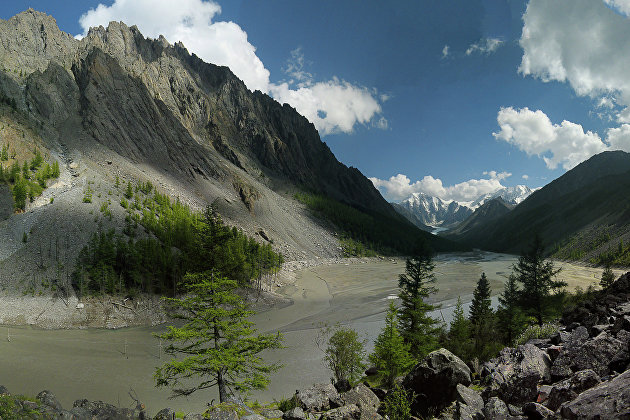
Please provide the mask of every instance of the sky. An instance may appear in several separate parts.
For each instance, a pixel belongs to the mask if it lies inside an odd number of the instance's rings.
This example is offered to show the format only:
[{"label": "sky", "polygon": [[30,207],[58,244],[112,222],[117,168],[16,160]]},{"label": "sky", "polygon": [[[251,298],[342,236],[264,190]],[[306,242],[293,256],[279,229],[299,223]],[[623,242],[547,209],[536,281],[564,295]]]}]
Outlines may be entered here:
[{"label": "sky", "polygon": [[261,90],[282,103],[289,103],[310,120],[339,160],[362,171],[389,201],[399,201],[418,191],[447,200],[469,201],[505,186],[524,185],[534,188],[543,186],[591,156],[607,150],[630,150],[630,0],[391,0],[329,0],[307,1],[283,0],[16,0],[0,4],[0,18],[6,19],[30,7],[53,15],[61,29],[81,39],[90,28],[114,20],[137,26],[145,36],[156,38],[162,33],[171,44],[181,40],[188,49],[206,61],[227,66],[253,90]]}]

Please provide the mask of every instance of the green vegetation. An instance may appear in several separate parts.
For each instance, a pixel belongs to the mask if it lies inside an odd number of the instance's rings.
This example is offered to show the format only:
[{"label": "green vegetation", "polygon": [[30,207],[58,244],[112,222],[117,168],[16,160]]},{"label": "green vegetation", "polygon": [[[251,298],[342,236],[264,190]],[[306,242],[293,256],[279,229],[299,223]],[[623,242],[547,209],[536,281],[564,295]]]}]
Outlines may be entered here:
[{"label": "green vegetation", "polygon": [[0,181],[8,184],[11,189],[14,201],[14,206],[16,211],[25,210],[27,197],[31,203],[41,195],[46,186],[46,180],[59,177],[59,167],[57,162],[54,162],[52,169],[49,164],[44,162],[42,155],[37,148],[34,152],[34,157],[30,162],[25,160],[22,164],[16,159],[10,157],[7,151],[9,146],[3,145],[0,155],[0,161],[6,161],[13,159],[12,165],[5,166],[0,162]]},{"label": "green vegetation", "polygon": [[520,297],[515,274],[511,274],[505,284],[504,289],[499,298],[499,306],[497,310],[497,316],[499,329],[503,335],[503,341],[508,344],[513,342],[513,340],[522,328],[525,318],[519,306]]},{"label": "green vegetation", "polygon": [[604,289],[608,288],[615,280],[615,276],[612,270],[611,265],[609,261],[606,261],[602,274],[600,282],[600,286]]},{"label": "green vegetation", "polygon": [[[264,389],[269,382],[268,375],[279,368],[279,365],[265,364],[258,354],[264,350],[281,347],[281,334],[271,335],[257,334],[252,322],[246,320],[253,312],[247,310],[242,298],[234,293],[238,283],[216,274],[212,270],[199,273],[185,275],[184,286],[187,293],[182,299],[172,298],[166,299],[172,317],[182,320],[184,324],[180,327],[169,326],[167,332],[156,336],[161,339],[166,340],[170,343],[165,349],[166,353],[174,356],[181,355],[179,359],[175,358],[157,368],[154,376],[158,386],[172,386],[174,396],[183,396],[215,386],[219,388],[219,398],[221,403],[227,402],[230,390],[245,392],[254,389]],[[191,385],[189,378],[199,379],[199,384]]]},{"label": "green vegetation", "polygon": [[[405,220],[363,209],[359,209],[325,196],[301,192],[295,194],[294,198],[303,203],[319,217],[333,224],[340,230],[342,246],[345,254],[354,255],[367,255],[368,250],[386,254],[411,254],[422,243],[430,244],[435,250],[453,249],[456,245],[440,238],[435,237],[420,230]],[[364,247],[357,247],[355,242],[360,242]],[[353,243],[346,240],[352,239]]]},{"label": "green vegetation", "polygon": [[460,296],[458,298],[449,330],[446,337],[446,348],[463,360],[469,360],[471,356],[473,344],[471,338],[471,323],[465,316]]},{"label": "green vegetation", "polygon": [[543,325],[544,320],[548,315],[549,302],[552,291],[557,291],[566,286],[566,282],[553,280],[553,279],[561,269],[555,269],[552,262],[545,259],[543,254],[544,248],[540,237],[537,234],[530,245],[530,248],[520,256],[517,263],[513,268],[516,280],[524,286],[519,294],[521,307],[525,312],[534,316],[539,326]]},{"label": "green vegetation", "polygon": [[397,309],[391,300],[386,314],[385,325],[375,342],[373,353],[369,355],[369,361],[377,368],[378,374],[378,378],[382,384],[388,388],[393,386],[395,378],[408,371],[414,363],[409,351],[409,345],[405,344],[401,335],[398,329],[398,322]]},{"label": "green vegetation", "polygon": [[401,301],[399,312],[399,327],[404,340],[409,346],[413,356],[419,359],[438,347],[438,338],[442,331],[438,321],[427,314],[439,307],[430,304],[425,301],[430,295],[437,293],[438,289],[433,286],[435,279],[433,272],[435,266],[430,251],[420,251],[419,255],[406,260],[406,273],[399,276],[399,297]]},{"label": "green vegetation", "polygon": [[325,327],[319,336],[317,345],[321,347],[324,337],[331,336],[327,341],[327,345],[324,351],[324,365],[332,371],[333,375],[331,381],[336,382],[347,380],[351,383],[355,383],[360,378],[365,366],[364,362],[365,356],[365,352],[364,347],[366,343],[360,340],[357,332],[352,328],[336,325],[334,328],[330,327]]},{"label": "green vegetation", "polygon": [[[283,262],[282,256],[274,252],[269,244],[261,245],[238,229],[224,225],[219,215],[209,208],[203,215],[195,212],[178,200],[173,202],[166,196],[154,191],[152,196],[146,196],[143,201],[136,195],[138,206],[129,207],[122,235],[113,230],[95,233],[87,245],[79,254],[73,275],[73,285],[79,293],[134,293],[138,291],[163,294],[175,294],[185,273],[202,272],[213,269],[243,285],[248,285],[252,279],[256,279],[258,285],[264,276],[275,272]],[[105,202],[100,210],[107,215],[112,214]],[[136,233],[138,225],[144,226],[145,234]]]},{"label": "green vegetation", "polygon": [[385,412],[390,420],[408,420],[411,416],[411,403],[414,399],[412,392],[405,390],[401,385],[396,385],[387,395],[384,402]]},{"label": "green vegetation", "polygon": [[524,330],[517,338],[514,345],[521,345],[526,343],[532,339],[538,339],[549,338],[559,331],[559,327],[558,323],[552,322],[550,323],[545,323],[542,325],[531,325]]}]

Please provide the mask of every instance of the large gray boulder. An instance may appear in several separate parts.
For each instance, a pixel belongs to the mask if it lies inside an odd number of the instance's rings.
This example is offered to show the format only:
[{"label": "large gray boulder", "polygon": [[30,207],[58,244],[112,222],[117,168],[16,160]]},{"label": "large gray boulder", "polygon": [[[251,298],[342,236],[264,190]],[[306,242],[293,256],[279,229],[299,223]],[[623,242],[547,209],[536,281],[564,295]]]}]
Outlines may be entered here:
[{"label": "large gray boulder", "polygon": [[309,388],[297,391],[295,397],[300,407],[307,412],[311,412],[324,411],[341,406],[340,397],[335,387],[331,384],[315,384]]},{"label": "large gray boulder", "polygon": [[504,348],[500,353],[498,358],[494,359],[486,365],[488,373],[485,379],[488,386],[484,393],[485,398],[496,396],[507,403],[518,404],[536,400],[538,393],[538,386],[541,382],[550,380],[550,371],[551,361],[546,352],[530,344],[526,344],[515,348]]},{"label": "large gray boulder", "polygon": [[567,347],[555,360],[551,369],[551,373],[554,380],[559,380],[570,377],[574,372],[587,369],[591,369],[600,376],[608,375],[611,371],[610,366],[611,361],[617,363],[616,356],[621,355],[627,346],[619,340],[607,332],[603,332],[596,337],[583,343],[583,345]]},{"label": "large gray boulder", "polygon": [[578,394],[600,383],[601,381],[599,376],[591,369],[581,371],[577,372],[571,377],[553,385],[545,402],[545,406],[554,411],[555,411],[565,402],[570,401],[576,398]]},{"label": "large gray boulder", "polygon": [[353,404],[347,405],[330,410],[322,414],[319,420],[361,420],[361,409],[357,405]]},{"label": "large gray boulder", "polygon": [[282,415],[283,420],[302,420],[306,419],[306,416],[303,410],[300,407],[296,407],[286,412]]},{"label": "large gray boulder", "polygon": [[610,381],[602,383],[581,393],[574,400],[561,405],[560,412],[563,418],[572,419],[625,419],[630,418],[630,369]]},{"label": "large gray boulder", "polygon": [[455,400],[457,385],[462,384],[466,386],[471,383],[471,371],[463,361],[446,349],[439,349],[429,354],[419,363],[411,371],[403,380],[403,387],[415,393],[416,398],[412,407],[413,412],[425,417],[430,410],[442,410]]},{"label": "large gray boulder", "polygon": [[354,388],[347,392],[340,395],[344,405],[356,405],[362,412],[367,414],[376,413],[380,404],[380,400],[372,391],[372,390],[363,384],[359,384]]},{"label": "large gray boulder", "polygon": [[36,397],[41,403],[58,411],[60,411],[63,409],[62,406],[54,394],[51,391],[45,390],[39,393]]},{"label": "large gray boulder", "polygon": [[106,419],[111,420],[125,420],[127,419],[132,420],[137,418],[135,411],[128,408],[119,408],[113,405],[100,401],[89,401],[85,399],[74,401],[73,407],[78,408],[82,408],[90,412],[93,419],[104,420]]}]

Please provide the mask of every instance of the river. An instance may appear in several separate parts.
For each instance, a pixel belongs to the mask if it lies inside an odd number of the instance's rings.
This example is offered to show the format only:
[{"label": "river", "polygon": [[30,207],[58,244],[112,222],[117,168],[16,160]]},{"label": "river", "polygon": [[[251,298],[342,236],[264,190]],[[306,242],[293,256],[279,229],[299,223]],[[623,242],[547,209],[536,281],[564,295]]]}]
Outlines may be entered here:
[{"label": "river", "polygon": [[[14,393],[33,395],[44,389],[52,390],[66,409],[71,408],[74,400],[84,398],[103,401],[124,407],[136,406],[128,394],[133,389],[152,415],[166,406],[182,412],[202,412],[209,401],[218,397],[212,392],[203,391],[185,398],[169,399],[169,389],[156,389],[153,374],[155,367],[166,360],[159,341],[151,334],[162,331],[162,327],[109,330],[42,330],[26,327],[3,327],[0,332],[0,383]],[[285,349],[266,352],[265,359],[271,362],[281,362],[285,367],[272,375],[269,389],[253,393],[249,399],[265,401],[291,396],[296,390],[317,382],[329,382],[330,374],[321,364],[323,352],[314,344],[322,323],[343,323],[356,329],[367,341],[368,352],[383,325],[384,314],[389,300],[397,294],[397,278],[405,269],[404,261],[387,261],[330,265],[304,269],[297,272],[295,283],[282,288],[280,292],[294,300],[293,305],[256,314],[252,319],[261,332],[283,332]],[[475,285],[482,272],[486,273],[495,296],[499,294],[516,258],[510,255],[477,252],[437,255],[435,273],[439,290],[434,299],[435,303],[441,303],[442,309],[432,315],[449,323],[458,295],[465,302],[470,302]],[[597,283],[602,270],[558,262],[563,269],[558,278],[568,281],[571,289]]]}]

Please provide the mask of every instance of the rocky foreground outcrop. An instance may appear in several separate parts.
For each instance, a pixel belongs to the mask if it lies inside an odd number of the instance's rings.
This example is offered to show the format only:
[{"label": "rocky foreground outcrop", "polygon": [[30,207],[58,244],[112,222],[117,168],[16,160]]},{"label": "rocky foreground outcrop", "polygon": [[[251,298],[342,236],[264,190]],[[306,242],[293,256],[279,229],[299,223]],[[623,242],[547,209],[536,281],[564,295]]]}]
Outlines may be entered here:
[{"label": "rocky foreground outcrop", "polygon": [[549,339],[536,339],[515,348],[504,348],[499,356],[484,364],[481,374],[481,392],[458,384],[454,403],[441,415],[443,419],[630,419],[630,273],[625,273],[609,289],[597,293],[593,299],[586,302],[563,316],[561,329]]}]

